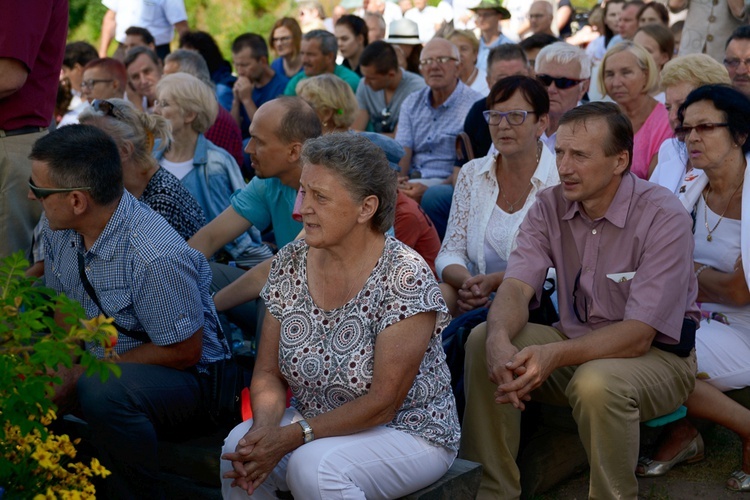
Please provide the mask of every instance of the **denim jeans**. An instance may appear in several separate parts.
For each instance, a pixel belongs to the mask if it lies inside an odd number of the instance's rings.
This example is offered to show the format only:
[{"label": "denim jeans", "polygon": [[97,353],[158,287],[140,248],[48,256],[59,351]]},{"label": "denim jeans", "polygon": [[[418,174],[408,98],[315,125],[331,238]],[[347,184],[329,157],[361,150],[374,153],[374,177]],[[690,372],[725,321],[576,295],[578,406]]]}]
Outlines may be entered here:
[{"label": "denim jeans", "polygon": [[429,187],[423,195],[421,202],[421,206],[434,225],[441,241],[444,239],[453,196],[453,186],[449,184],[439,184],[434,186]]},{"label": "denim jeans", "polygon": [[158,499],[164,496],[159,483],[159,470],[157,452],[157,435],[167,431],[173,432],[184,429],[195,430],[201,428],[207,415],[200,376],[193,371],[182,371],[157,365],[121,363],[122,375],[118,378],[111,375],[105,383],[96,375],[89,377],[82,375],[77,384],[78,397],[85,419],[92,429],[94,443],[99,453],[99,459],[113,474],[102,482],[105,492],[97,492],[102,498],[115,499]]}]

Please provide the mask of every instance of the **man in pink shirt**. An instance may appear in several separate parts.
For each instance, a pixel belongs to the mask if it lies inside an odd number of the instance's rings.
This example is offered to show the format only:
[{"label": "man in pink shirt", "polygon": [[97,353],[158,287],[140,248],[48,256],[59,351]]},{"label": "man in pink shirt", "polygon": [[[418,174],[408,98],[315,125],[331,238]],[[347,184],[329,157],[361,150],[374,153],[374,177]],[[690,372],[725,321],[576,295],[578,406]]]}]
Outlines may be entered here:
[{"label": "man in pink shirt", "polygon": [[[698,286],[693,272],[691,219],[671,192],[639,179],[629,172],[634,138],[630,122],[614,103],[595,102],[572,109],[560,119],[555,149],[561,184],[540,193],[521,226],[515,251],[511,254],[505,276],[490,309],[487,322],[473,330],[467,342],[465,370],[466,410],[463,422],[462,456],[482,463],[484,468],[479,498],[517,498],[520,494],[520,474],[515,459],[518,451],[521,413],[529,400],[571,407],[590,465],[590,497],[637,498],[638,484],[635,475],[639,446],[639,423],[674,412],[693,389],[696,368],[694,346],[698,312],[695,303]],[[560,321],[551,326],[528,324],[528,308],[539,302],[548,267],[556,268]]]}]

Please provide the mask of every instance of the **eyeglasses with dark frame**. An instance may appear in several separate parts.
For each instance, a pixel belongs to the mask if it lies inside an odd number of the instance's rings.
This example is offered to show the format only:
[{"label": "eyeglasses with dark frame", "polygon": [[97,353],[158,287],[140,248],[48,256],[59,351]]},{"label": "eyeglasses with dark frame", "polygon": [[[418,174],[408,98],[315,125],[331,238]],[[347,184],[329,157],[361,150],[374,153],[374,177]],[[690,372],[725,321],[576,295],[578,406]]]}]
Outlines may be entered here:
[{"label": "eyeglasses with dark frame", "polygon": [[113,82],[113,79],[91,79],[87,80],[83,80],[81,83],[81,87],[82,89],[87,88],[93,88],[96,84],[101,83],[109,83]]},{"label": "eyeglasses with dark frame", "polygon": [[574,313],[579,322],[583,323],[587,323],[589,318],[588,315],[588,305],[585,294],[581,294],[583,302],[583,309],[584,315],[582,317],[579,311],[577,303],[579,298],[577,296],[580,283],[581,270],[579,270],[576,276],[574,284],[574,288],[572,293],[573,299],[573,305]]},{"label": "eyeglasses with dark frame", "polygon": [[563,77],[553,77],[549,75],[543,74],[539,74],[535,76],[545,87],[549,87],[554,81],[556,87],[559,89],[564,90],[571,88],[579,84],[585,80],[579,79],[574,79]]},{"label": "eyeglasses with dark frame", "polygon": [[440,64],[446,64],[451,61],[459,62],[458,58],[447,56],[440,56],[440,57],[421,59],[419,61],[419,66],[422,67],[426,66],[430,66],[435,63]]},{"label": "eyeglasses with dark frame", "polygon": [[122,112],[112,103],[106,100],[100,99],[96,99],[91,102],[91,106],[97,111],[103,112],[105,116],[109,116],[114,118],[118,120],[122,120],[123,116]]},{"label": "eyeglasses with dark frame", "polygon": [[714,129],[719,128],[728,127],[729,123],[703,123],[692,126],[679,126],[675,128],[675,136],[679,141],[684,142],[694,130],[700,135],[712,132]]},{"label": "eyeglasses with dark frame", "polygon": [[750,68],[750,59],[730,58],[732,59],[724,59],[723,63],[727,68],[736,69],[741,64],[745,65],[746,67]]},{"label": "eyeglasses with dark frame", "polygon": [[32,178],[30,177],[28,182],[29,188],[33,194],[36,199],[40,200],[48,196],[59,193],[67,193],[75,191],[88,191],[92,189],[89,187],[59,188],[44,188],[36,186],[33,182]]},{"label": "eyeglasses with dark frame", "polygon": [[488,110],[483,112],[483,115],[486,121],[489,125],[496,126],[501,124],[503,117],[507,120],[508,124],[512,126],[521,126],[525,121],[528,114],[535,114],[535,111],[517,110],[513,110],[506,112],[502,112],[494,110]]}]

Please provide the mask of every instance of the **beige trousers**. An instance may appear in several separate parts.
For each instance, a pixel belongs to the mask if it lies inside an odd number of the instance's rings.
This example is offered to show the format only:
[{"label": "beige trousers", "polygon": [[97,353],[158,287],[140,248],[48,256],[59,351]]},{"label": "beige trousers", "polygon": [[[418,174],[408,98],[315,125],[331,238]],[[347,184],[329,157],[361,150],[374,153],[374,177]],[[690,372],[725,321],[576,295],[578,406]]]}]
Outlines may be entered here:
[{"label": "beige trousers", "polygon": [[[533,400],[555,405],[572,407],[578,430],[590,464],[590,498],[637,498],[638,484],[635,474],[640,442],[640,423],[674,411],[683,403],[694,386],[696,368],[694,352],[690,357],[682,358],[652,347],[649,352],[640,357],[593,360],[582,365],[559,368],[531,395]],[[494,400],[496,385],[489,380],[486,365],[486,324],[481,324],[472,331],[466,343],[465,378],[466,409],[464,414],[460,457],[482,463],[484,468],[478,499],[510,499],[520,497],[520,474],[516,461],[519,445],[521,412],[509,404],[497,404]],[[557,329],[529,323],[512,342],[519,350],[529,345],[537,345],[567,340]]]}]

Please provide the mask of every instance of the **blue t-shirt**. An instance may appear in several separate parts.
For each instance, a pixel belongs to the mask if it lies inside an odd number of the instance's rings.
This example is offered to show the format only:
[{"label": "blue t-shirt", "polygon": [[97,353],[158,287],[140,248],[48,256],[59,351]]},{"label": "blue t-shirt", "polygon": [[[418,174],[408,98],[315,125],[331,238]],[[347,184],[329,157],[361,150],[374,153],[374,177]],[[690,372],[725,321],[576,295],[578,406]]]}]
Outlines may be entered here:
[{"label": "blue t-shirt", "polygon": [[[270,66],[276,73],[281,75],[289,80],[290,78],[286,76],[286,74],[283,65],[283,58],[279,57],[272,62]],[[299,73],[303,72],[302,66],[298,72]]]},{"label": "blue t-shirt", "polygon": [[249,221],[262,232],[272,224],[274,229],[277,245],[281,247],[294,240],[303,227],[303,223],[292,220],[292,214],[297,194],[296,190],[281,183],[278,178],[272,178],[262,179],[255,176],[245,188],[234,193],[231,198],[230,202],[235,211]]},{"label": "blue t-shirt", "polygon": [[[283,94],[286,87],[290,79],[284,75],[282,70],[281,74],[277,71],[272,80],[262,87],[255,87],[252,93],[252,100],[258,108],[265,103],[274,99]],[[243,139],[249,138],[249,131],[250,119],[243,105],[240,110],[242,121],[240,126]]]}]

